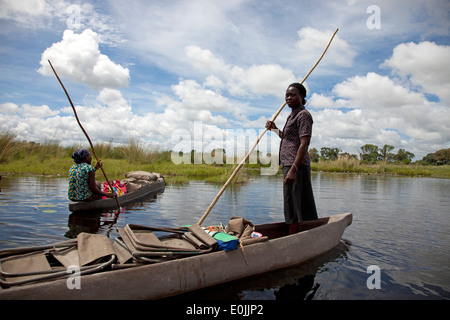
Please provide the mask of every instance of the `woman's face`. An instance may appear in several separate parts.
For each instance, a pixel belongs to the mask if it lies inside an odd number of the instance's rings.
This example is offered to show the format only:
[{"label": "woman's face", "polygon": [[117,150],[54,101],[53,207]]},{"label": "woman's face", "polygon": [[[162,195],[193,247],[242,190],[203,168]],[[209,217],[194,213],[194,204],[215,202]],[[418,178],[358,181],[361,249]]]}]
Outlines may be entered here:
[{"label": "woman's face", "polygon": [[92,156],[90,154],[85,157],[85,162],[90,165],[91,165],[92,160]]},{"label": "woman's face", "polygon": [[294,108],[298,107],[302,105],[302,101],[303,97],[300,95],[299,91],[296,87],[290,86],[286,91],[285,100],[289,107]]}]

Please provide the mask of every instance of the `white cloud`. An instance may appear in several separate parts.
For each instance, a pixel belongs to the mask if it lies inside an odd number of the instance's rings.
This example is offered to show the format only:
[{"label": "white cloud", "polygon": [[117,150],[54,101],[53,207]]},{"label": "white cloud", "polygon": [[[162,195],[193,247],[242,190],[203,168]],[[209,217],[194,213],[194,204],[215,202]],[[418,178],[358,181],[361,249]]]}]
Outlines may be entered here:
[{"label": "white cloud", "polygon": [[13,103],[2,103],[4,104],[0,104],[0,109],[5,116],[6,114],[6,116],[15,114],[19,110],[19,106],[17,104]]},{"label": "white cloud", "polygon": [[230,109],[232,106],[228,99],[213,91],[208,89],[205,89],[199,84],[194,80],[180,80],[178,84],[171,87],[173,91],[187,109],[195,110],[199,110],[224,111]]},{"label": "white cloud", "polygon": [[85,29],[81,34],[76,34],[71,29],[64,32],[62,41],[55,43],[43,52],[40,63],[41,67],[38,71],[44,75],[49,76],[54,75],[48,63],[49,59],[60,77],[67,77],[78,82],[85,84],[96,90],[103,88],[120,88],[128,85],[129,77],[129,70],[113,62],[105,55],[100,52],[99,47],[99,39],[98,34],[89,29]]},{"label": "white cloud", "polygon": [[190,45],[185,47],[185,52],[191,63],[197,68],[204,72],[204,67],[207,71],[207,72],[223,74],[229,72],[230,67],[226,65],[222,59],[215,57],[213,53],[209,50],[203,49],[196,45]]},{"label": "white cloud", "polygon": [[127,106],[127,102],[126,101],[123,97],[119,90],[112,89],[108,88],[104,88],[106,89],[101,90],[97,98],[98,101],[111,107],[119,109],[124,107],[125,105],[125,109],[132,111],[131,110],[131,108]]},{"label": "white cloud", "polygon": [[245,91],[248,87],[252,93],[260,95],[278,95],[286,90],[287,85],[297,80],[291,70],[285,69],[278,65],[269,64],[267,65],[262,65],[252,66],[247,70],[235,70],[234,75],[238,75],[235,80],[239,86],[238,90]]},{"label": "white cloud", "polygon": [[31,27],[38,28],[48,27],[49,23],[49,19],[53,16],[57,16],[59,17],[62,1],[57,0],[49,2],[45,0],[24,0],[20,1],[10,0],[0,0],[0,19],[10,20],[16,22],[22,27],[26,27],[31,28]]},{"label": "white cloud", "polygon": [[15,13],[29,15],[34,16],[43,14],[45,12],[46,2],[43,0],[24,0],[20,1],[10,0],[0,0],[0,18],[6,18],[14,16]]},{"label": "white cloud", "polygon": [[158,100],[158,104],[165,106],[164,112],[160,114],[155,114],[154,117],[160,122],[164,124],[170,124],[171,128],[188,128],[190,125],[189,121],[201,120],[206,124],[211,124],[225,126],[229,125],[228,119],[219,114],[215,115],[212,113],[237,113],[241,111],[225,97],[216,92],[206,88],[198,83],[194,80],[185,80],[181,79],[177,84],[172,86],[172,90],[175,95],[175,98],[164,96]]},{"label": "white cloud", "polygon": [[297,81],[292,71],[275,64],[253,65],[246,69],[241,67],[227,64],[221,59],[216,57],[210,50],[201,48],[194,45],[185,47],[186,54],[192,64],[206,74],[211,73],[210,76],[220,80],[219,85],[226,83],[226,87],[231,95],[239,96],[258,95],[278,95],[283,92],[288,84]]},{"label": "white cloud", "polygon": [[443,46],[429,41],[425,41],[417,44],[412,42],[399,44],[394,48],[392,57],[384,62],[383,66],[392,68],[394,73],[398,74],[404,77],[409,77],[413,84],[422,87],[425,92],[437,95],[442,102],[450,107],[450,64],[447,62],[450,55],[450,46]]},{"label": "white cloud", "polygon": [[[229,18],[230,13],[237,11],[241,8],[242,0],[235,0],[222,2],[200,1],[122,1],[118,0],[110,3],[110,11],[114,12],[117,20],[130,43],[130,48],[134,53],[138,54],[140,59],[185,77],[190,70],[185,65],[186,59],[182,53],[185,47],[194,44],[201,47],[203,44],[214,50],[216,48],[226,48],[225,43],[229,45],[241,42],[235,37],[240,31]],[[219,47],[214,45],[220,43]]]},{"label": "white cloud", "polygon": [[309,99],[309,103],[308,106],[314,108],[337,108],[338,104],[336,103],[332,97],[328,97],[320,94],[314,93],[313,93]]},{"label": "white cloud", "polygon": [[50,109],[48,105],[35,106],[28,104],[24,104],[20,106],[11,103],[1,104],[0,113],[0,130],[4,131],[11,130],[16,134],[18,139],[30,141],[41,142],[56,140],[62,140],[73,141],[73,130],[76,125],[75,121],[68,117],[59,117],[60,111]]},{"label": "white cloud", "polygon": [[[309,26],[307,26],[298,31],[299,40],[296,44],[298,51],[301,52],[302,59],[309,61],[315,61],[320,56],[334,31],[335,30],[328,30],[323,32]],[[356,51],[352,49],[348,43],[340,38],[337,33],[332,43],[332,50],[326,53],[327,57],[324,63],[327,64],[335,64],[335,65],[348,67],[352,65],[353,59],[356,55]]]},{"label": "white cloud", "polygon": [[60,112],[57,110],[51,110],[48,105],[35,106],[28,104],[23,104],[21,107],[13,103],[5,103],[0,105],[1,113],[6,116],[19,114],[26,118],[47,118],[57,116]]},{"label": "white cloud", "polygon": [[23,104],[21,110],[22,108],[21,112],[24,117],[29,118],[27,117],[36,118],[44,118],[51,117],[55,116],[59,114],[59,111],[53,111],[46,105],[38,106],[34,106],[27,104]]},{"label": "white cloud", "polygon": [[[335,95],[331,97],[313,94],[311,101],[315,123],[314,132],[318,133],[316,138],[313,134],[313,141],[324,146],[332,147],[337,146],[346,151],[357,153],[363,144],[370,143],[380,146],[390,144],[397,148],[405,148],[419,156],[419,159],[429,152],[434,152],[433,148],[439,143],[445,145],[450,141],[450,130],[448,123],[450,112],[448,106],[428,101],[424,95],[404,86],[390,78],[371,72],[364,76],[355,76],[335,85],[331,93]],[[345,98],[345,105],[353,109],[348,112],[332,109],[336,105],[342,105]]]},{"label": "white cloud", "polygon": [[[24,61],[35,61],[21,66],[21,75],[11,71],[1,74],[10,89],[16,84],[19,89],[24,82],[9,80],[25,78],[26,70],[34,71],[37,55],[42,54],[40,73],[53,77],[47,59],[51,60],[60,76],[86,85],[98,92],[77,88],[78,101],[84,101],[77,109],[82,122],[94,140],[127,142],[129,137],[160,143],[169,148],[172,131],[179,128],[192,132],[193,122],[201,120],[208,132],[219,133],[232,128],[263,128],[265,120],[283,101],[283,95],[288,83],[299,80],[318,58],[336,27],[340,29],[324,59],[311,76],[308,90],[309,108],[315,120],[312,144],[317,147],[336,147],[355,154],[364,143],[387,144],[405,148],[419,156],[449,145],[449,68],[445,58],[449,56],[449,47],[428,41],[412,43],[431,34],[438,35],[439,43],[445,43],[449,34],[448,1],[441,0],[419,1],[380,1],[382,29],[370,31],[366,26],[366,7],[373,3],[365,1],[350,1],[302,3],[287,0],[283,5],[245,0],[219,2],[183,0],[172,2],[117,0],[103,7],[96,2],[67,2],[63,0],[0,0],[0,23],[10,31],[17,27],[30,38],[33,29],[46,27],[33,52],[24,52]],[[48,96],[54,94],[44,83],[38,83],[35,89],[27,93],[1,92],[0,123],[2,128],[15,128],[26,140],[60,138],[64,141],[86,141],[75,121],[71,107],[56,108],[48,102]],[[125,89],[131,79],[129,70],[106,53],[112,45],[116,51],[133,71],[132,86]],[[5,44],[0,53],[21,52],[25,45]],[[277,119],[278,127],[282,126],[289,111],[287,107]],[[53,44],[42,42],[60,35],[67,27],[61,41]],[[389,75],[379,73],[380,63],[394,71]],[[435,94],[440,102],[428,101],[428,94]],[[18,70],[6,67],[4,63],[1,70]],[[42,53],[41,45],[50,46]],[[127,46],[117,46],[126,39]]]},{"label": "white cloud", "polygon": [[[95,9],[95,5],[87,2],[76,2],[68,0],[0,0],[0,19],[8,20],[14,22],[21,28],[34,29],[58,29],[62,27],[73,30],[81,30],[90,29],[96,31],[100,39],[101,43],[106,43],[113,46],[124,42],[118,29],[118,24],[110,15],[104,14]],[[5,32],[10,31],[7,27]],[[0,29],[0,33],[5,30]]]},{"label": "white cloud", "polygon": [[340,97],[351,101],[349,105],[375,112],[381,108],[386,108],[394,112],[396,108],[409,104],[421,104],[426,100],[422,94],[414,92],[396,83],[388,77],[379,75],[373,72],[369,72],[366,76],[356,76],[336,85],[333,89],[333,93]]}]

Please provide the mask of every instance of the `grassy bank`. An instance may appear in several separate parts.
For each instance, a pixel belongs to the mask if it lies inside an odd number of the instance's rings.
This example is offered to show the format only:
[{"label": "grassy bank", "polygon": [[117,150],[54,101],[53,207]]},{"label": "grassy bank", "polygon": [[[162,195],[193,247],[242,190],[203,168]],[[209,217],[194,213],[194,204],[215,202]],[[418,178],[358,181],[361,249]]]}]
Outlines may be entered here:
[{"label": "grassy bank", "polygon": [[415,177],[424,177],[443,178],[450,179],[450,165],[432,166],[433,165],[405,164],[386,164],[383,162],[379,162],[375,164],[362,164],[358,159],[339,159],[341,160],[329,161],[320,161],[317,163],[312,163],[311,166],[312,171],[353,173],[362,174],[385,175],[414,176]]},{"label": "grassy bank", "polygon": [[[221,184],[225,183],[232,173],[236,165],[228,164],[223,165],[193,164],[174,164],[171,159],[171,152],[146,150],[135,141],[131,139],[127,145],[115,146],[110,143],[102,143],[94,145],[97,156],[103,161],[105,170],[109,179],[124,179],[124,172],[139,170],[162,173],[165,177],[168,184],[182,184],[191,180],[195,180]],[[18,141],[15,135],[9,132],[0,133],[0,174],[30,174],[67,176],[69,168],[73,163],[71,156],[73,151],[83,146],[75,146],[64,147],[58,142],[39,143]],[[450,178],[450,165],[439,166],[410,164],[406,165],[394,164],[386,164],[382,162],[375,164],[363,164],[357,159],[344,158],[333,161],[321,161],[311,164],[312,171],[389,175],[416,176],[442,178]],[[246,182],[250,174],[259,174],[262,164],[250,164],[243,167],[233,182],[237,183]],[[97,180],[103,179],[98,171]],[[239,163],[240,160],[235,159],[233,163]]]},{"label": "grassy bank", "polygon": [[[139,163],[132,163],[125,159],[107,159],[102,159],[104,169],[109,179],[124,179],[124,173],[131,171],[140,170],[151,172],[158,172],[165,176],[167,184],[181,184],[186,183],[191,180],[203,181],[213,183],[224,183],[229,177],[234,169],[231,165],[225,166],[183,164],[177,165],[169,161],[158,162],[153,164]],[[67,176],[68,170],[73,163],[72,159],[68,157],[47,159],[41,161],[38,156],[31,156],[25,159],[22,159],[0,164],[0,174],[23,174],[54,175]],[[238,175],[234,182],[241,183],[246,181],[248,175],[244,168]],[[100,170],[96,176],[98,180],[104,179]]]},{"label": "grassy bank", "polygon": [[[213,183],[225,183],[237,165],[180,164],[176,165],[170,160],[160,160],[152,163],[138,162],[131,162],[126,159],[103,158],[104,168],[110,179],[124,179],[124,172],[139,170],[162,173],[165,177],[168,184],[182,184],[192,180],[203,181]],[[311,164],[312,172],[325,172],[382,175],[390,175],[424,177],[443,178],[450,179],[450,165],[435,166],[417,165],[413,164],[407,165],[385,164],[381,162],[377,164],[360,164],[358,160],[353,164],[337,160],[335,161],[321,161]],[[67,176],[68,170],[73,163],[72,157],[54,157],[42,159],[39,155],[31,155],[26,158],[10,161],[6,163],[0,163],[0,174],[30,174]],[[260,174],[260,165],[249,165],[242,168],[234,182],[241,183],[247,181],[250,174]],[[99,171],[96,178],[101,180],[103,175]]]},{"label": "grassy bank", "polygon": [[[114,146],[110,143],[100,143],[94,144],[95,152],[104,165],[104,169],[109,179],[123,179],[126,172],[139,170],[162,173],[166,178],[167,184],[182,184],[192,180],[196,180],[214,183],[224,183],[229,177],[234,169],[233,165],[192,165],[184,164],[176,165],[171,160],[171,151],[161,151],[147,150],[134,140],[130,139],[128,145]],[[69,168],[74,164],[71,154],[75,150],[83,147],[89,149],[85,146],[76,145],[64,147],[57,141],[42,143],[19,141],[13,133],[9,132],[0,133],[0,174],[27,174],[67,176]],[[248,180],[244,169],[233,181],[239,183]],[[102,173],[97,172],[97,180],[103,180]],[[94,158],[93,164],[96,162]]]}]

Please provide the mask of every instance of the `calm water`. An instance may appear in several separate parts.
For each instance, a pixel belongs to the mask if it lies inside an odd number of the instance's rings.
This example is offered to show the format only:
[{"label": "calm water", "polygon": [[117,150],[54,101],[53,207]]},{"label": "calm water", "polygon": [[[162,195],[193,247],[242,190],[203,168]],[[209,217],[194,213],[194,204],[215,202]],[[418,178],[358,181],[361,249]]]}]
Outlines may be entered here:
[{"label": "calm water", "polygon": [[[348,212],[353,212],[353,224],[347,228],[339,245],[321,256],[307,263],[258,277],[198,291],[177,297],[183,299],[319,299],[450,299],[450,202],[449,198],[450,180],[423,178],[412,178],[312,173],[313,185],[319,216]],[[163,193],[124,209],[116,216],[113,211],[100,214],[71,214],[68,209],[67,182],[65,178],[3,176],[0,182],[0,249],[51,243],[73,237],[81,231],[106,234],[112,239],[118,235],[115,227],[122,227],[129,223],[153,226],[167,226],[176,227],[197,222],[222,186],[194,182],[182,187],[168,186]],[[256,224],[283,220],[282,207],[282,176],[254,176],[249,183],[231,188],[224,193],[203,224],[204,226],[221,223],[226,224],[231,216],[242,216]],[[367,268],[373,264],[380,268],[380,289],[368,289],[366,282],[372,273],[367,273]]]}]

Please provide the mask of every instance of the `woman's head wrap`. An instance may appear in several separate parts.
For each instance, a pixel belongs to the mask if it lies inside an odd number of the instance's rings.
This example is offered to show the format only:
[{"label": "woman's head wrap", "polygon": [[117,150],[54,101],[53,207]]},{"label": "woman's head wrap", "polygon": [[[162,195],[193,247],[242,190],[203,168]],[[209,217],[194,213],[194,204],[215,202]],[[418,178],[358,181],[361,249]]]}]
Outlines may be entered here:
[{"label": "woman's head wrap", "polygon": [[72,154],[72,158],[73,158],[76,164],[80,164],[83,163],[87,156],[90,155],[89,151],[85,149],[78,149]]}]

